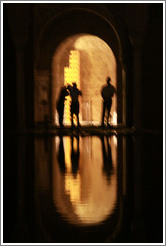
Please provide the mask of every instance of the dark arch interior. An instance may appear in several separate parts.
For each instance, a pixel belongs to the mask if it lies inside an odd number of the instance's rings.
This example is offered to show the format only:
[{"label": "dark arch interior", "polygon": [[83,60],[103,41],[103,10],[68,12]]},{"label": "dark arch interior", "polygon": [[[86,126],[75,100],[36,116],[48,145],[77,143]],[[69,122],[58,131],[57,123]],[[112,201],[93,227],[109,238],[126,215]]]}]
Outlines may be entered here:
[{"label": "dark arch interior", "polygon": [[42,68],[49,68],[50,64],[50,60],[54,51],[55,47],[57,46],[64,40],[68,37],[80,33],[88,33],[99,37],[105,41],[110,47],[113,51],[117,59],[119,60],[120,44],[114,31],[109,23],[101,17],[94,13],[83,10],[78,9],[74,9],[61,14],[57,17],[53,18],[53,20],[48,23],[43,30],[43,34],[40,41],[39,46],[39,53],[37,56],[38,60],[37,61],[38,66]]}]

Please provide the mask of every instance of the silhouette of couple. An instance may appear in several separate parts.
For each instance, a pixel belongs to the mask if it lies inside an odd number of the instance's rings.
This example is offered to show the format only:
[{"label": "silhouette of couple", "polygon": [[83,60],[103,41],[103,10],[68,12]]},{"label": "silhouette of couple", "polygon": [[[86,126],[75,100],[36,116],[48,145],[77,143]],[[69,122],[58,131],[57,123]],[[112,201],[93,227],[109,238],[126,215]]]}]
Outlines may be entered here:
[{"label": "silhouette of couple", "polygon": [[64,107],[64,101],[66,100],[66,96],[70,95],[71,99],[70,111],[71,115],[71,125],[74,126],[73,119],[74,114],[76,115],[77,119],[77,125],[80,126],[79,117],[79,103],[78,99],[79,95],[82,95],[82,92],[77,88],[77,84],[75,82],[71,85],[65,86],[61,88],[60,95],[57,104],[57,109],[59,116],[59,124],[62,128],[63,127],[63,123]]},{"label": "silhouette of couple", "polygon": [[[60,93],[59,99],[57,105],[57,109],[59,116],[59,124],[62,128],[63,124],[64,106],[65,97],[69,95],[71,96],[71,103],[70,107],[71,117],[71,122],[72,126],[74,126],[73,121],[73,115],[75,114],[77,118],[77,125],[80,126],[79,117],[79,103],[78,99],[79,95],[82,95],[82,92],[77,88],[77,84],[73,82],[72,86],[70,85],[62,87]],[[108,127],[109,123],[109,120],[112,103],[112,98],[115,93],[117,94],[116,91],[115,87],[111,84],[111,78],[109,77],[106,78],[107,85],[102,87],[101,94],[101,95],[103,99],[103,104],[102,121],[101,125],[104,126],[104,120],[106,117],[106,123]]]}]

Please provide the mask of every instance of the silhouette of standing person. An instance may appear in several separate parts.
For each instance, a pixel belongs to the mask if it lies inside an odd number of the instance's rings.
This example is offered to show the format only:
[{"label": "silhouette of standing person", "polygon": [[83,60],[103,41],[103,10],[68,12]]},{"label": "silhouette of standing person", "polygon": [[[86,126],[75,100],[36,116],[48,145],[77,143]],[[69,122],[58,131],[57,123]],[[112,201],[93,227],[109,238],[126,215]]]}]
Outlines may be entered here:
[{"label": "silhouette of standing person", "polygon": [[59,123],[60,127],[63,127],[63,123],[64,109],[64,103],[66,99],[64,98],[69,95],[69,93],[66,86],[63,86],[60,91],[59,98],[57,102],[57,109],[59,117]]},{"label": "silhouette of standing person", "polygon": [[[112,98],[114,94],[115,92],[116,94],[116,90],[114,86],[110,83],[111,79],[110,77],[107,77],[107,85],[103,87],[102,88],[101,93],[103,100],[103,105],[102,122],[102,126],[104,126],[104,119],[106,115],[107,126],[108,124],[109,126],[108,121],[109,123],[109,119],[112,103]],[[107,111],[107,115],[106,113]]]},{"label": "silhouette of standing person", "polygon": [[77,125],[80,126],[79,117],[79,103],[78,99],[79,95],[82,95],[82,93],[77,87],[77,85],[74,81],[73,86],[70,86],[70,90],[69,88],[71,99],[71,105],[70,109],[71,115],[71,121],[72,127],[74,126],[73,121],[73,115],[75,114],[77,118]]}]

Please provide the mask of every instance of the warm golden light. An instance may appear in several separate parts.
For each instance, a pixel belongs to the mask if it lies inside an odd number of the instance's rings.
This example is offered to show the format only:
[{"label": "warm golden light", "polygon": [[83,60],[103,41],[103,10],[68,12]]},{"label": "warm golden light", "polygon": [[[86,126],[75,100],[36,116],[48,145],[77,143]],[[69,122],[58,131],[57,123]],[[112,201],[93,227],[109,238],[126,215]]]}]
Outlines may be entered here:
[{"label": "warm golden light", "polygon": [[117,124],[117,114],[114,110],[113,113],[111,121],[112,124],[115,125]]},{"label": "warm golden light", "polygon": [[70,159],[71,147],[70,138],[66,138],[64,141],[64,144],[66,148],[66,152],[67,154],[65,156],[65,160],[67,172],[70,173],[71,171],[71,157]]},{"label": "warm golden light", "polygon": [[[78,88],[80,88],[80,54],[78,50],[71,50],[69,56],[69,67],[65,67],[64,70],[64,85],[72,85],[73,81],[74,82],[76,83]],[[64,113],[65,117],[65,123],[70,123],[70,107],[71,99],[69,95],[66,99],[65,104],[65,109]]]},{"label": "warm golden light", "polygon": [[[107,142],[105,138],[103,143],[101,141],[98,137],[80,139],[78,144],[78,140],[75,138],[65,137],[64,140],[65,165],[66,169],[65,175],[61,174],[58,167],[58,163],[54,163],[53,172],[53,196],[54,204],[66,219],[75,224],[95,224],[104,221],[109,215],[113,213],[116,206],[117,198],[117,147],[114,143],[115,139],[111,138]],[[105,153],[107,156],[110,150],[111,152],[113,169],[113,173],[110,176],[110,180],[108,182],[106,173],[103,173],[104,163],[102,148],[103,144],[105,145]],[[77,161],[79,166],[75,176],[72,171],[72,151],[77,152],[79,146],[80,150],[80,156],[74,157],[74,162]],[[59,142],[55,140],[55,145]]]},{"label": "warm golden light", "polygon": [[[80,97],[80,121],[81,125],[100,125],[102,116],[102,102],[101,90],[102,86],[106,85],[106,79],[109,75],[111,78],[111,83],[117,90],[117,68],[116,59],[113,52],[109,46],[100,38],[96,36],[87,34],[79,34],[67,38],[61,43],[55,52],[53,56],[52,67],[52,76],[53,80],[52,87],[52,101],[53,109],[52,113],[56,124],[58,123],[58,115],[55,109],[55,105],[58,98],[61,87],[68,84],[72,84],[72,82],[76,82],[78,87],[82,92],[82,97]],[[110,124],[117,125],[117,95],[114,95],[112,99],[111,115],[110,120]],[[70,125],[70,96],[66,102],[65,106],[64,119],[64,123]]]},{"label": "warm golden light", "polygon": [[[69,195],[70,199],[74,204],[78,202],[79,202],[80,198],[80,176],[78,172],[76,179],[72,174],[72,170],[71,155],[71,140],[70,138],[66,138],[64,142],[65,150],[65,158],[66,168],[65,185],[65,193]],[[74,148],[75,146],[75,137],[74,139]]]}]

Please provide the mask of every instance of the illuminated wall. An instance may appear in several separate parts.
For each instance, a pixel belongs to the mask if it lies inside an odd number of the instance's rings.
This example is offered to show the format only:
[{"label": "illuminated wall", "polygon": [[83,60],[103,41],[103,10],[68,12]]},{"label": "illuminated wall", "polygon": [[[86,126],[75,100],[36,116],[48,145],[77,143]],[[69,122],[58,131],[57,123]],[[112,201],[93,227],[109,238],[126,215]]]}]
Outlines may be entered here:
[{"label": "illuminated wall", "polygon": [[[71,86],[74,81],[76,83],[78,88],[80,88],[80,54],[78,50],[71,50],[69,56],[69,67],[65,67],[64,70],[64,85],[68,85],[69,83]],[[64,119],[64,123],[70,123],[70,105],[71,99],[69,95],[66,99],[68,99],[65,102]]]}]

